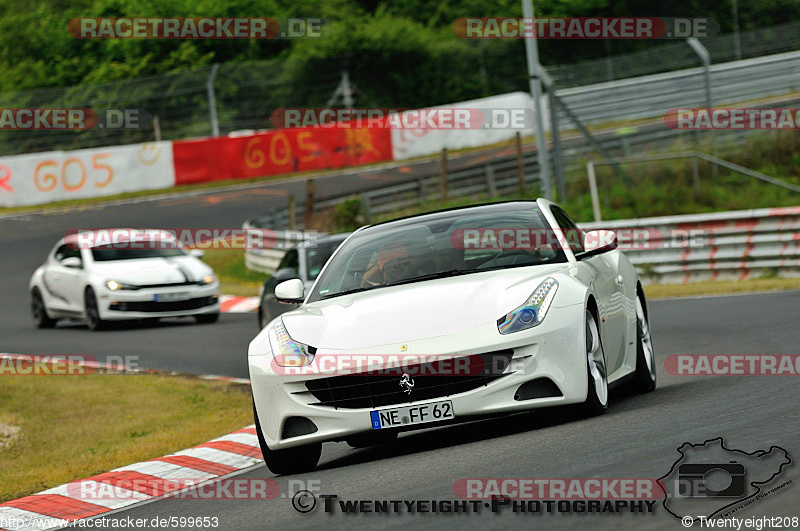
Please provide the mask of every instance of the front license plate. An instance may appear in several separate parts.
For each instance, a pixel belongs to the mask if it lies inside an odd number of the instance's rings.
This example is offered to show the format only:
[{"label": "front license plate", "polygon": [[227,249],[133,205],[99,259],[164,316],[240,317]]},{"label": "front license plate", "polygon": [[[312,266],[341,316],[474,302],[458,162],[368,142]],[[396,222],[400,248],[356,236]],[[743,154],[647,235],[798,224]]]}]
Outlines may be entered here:
[{"label": "front license plate", "polygon": [[452,402],[448,400],[439,402],[387,409],[375,410],[370,412],[372,428],[375,429],[398,427],[409,425],[420,424],[455,418],[454,417]]},{"label": "front license plate", "polygon": [[155,294],[153,298],[154,302],[165,302],[185,300],[190,297],[188,292],[179,292],[177,293],[173,293]]}]

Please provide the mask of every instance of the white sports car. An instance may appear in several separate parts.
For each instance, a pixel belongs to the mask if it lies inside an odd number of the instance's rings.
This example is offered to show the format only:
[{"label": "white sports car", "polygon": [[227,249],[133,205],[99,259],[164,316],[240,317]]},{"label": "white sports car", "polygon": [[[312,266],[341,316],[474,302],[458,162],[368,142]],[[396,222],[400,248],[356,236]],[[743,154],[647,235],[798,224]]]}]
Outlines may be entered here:
[{"label": "white sports car", "polygon": [[[52,328],[60,318],[83,319],[91,330],[101,329],[108,321],[188,316],[194,316],[198,323],[214,323],[219,317],[219,283],[211,268],[199,259],[203,253],[199,250],[186,251],[169,233],[145,230],[109,229],[123,234],[111,244],[93,245],[77,234],[70,235],[58,241],[48,255],[45,263],[33,273],[29,285],[33,322],[39,328]],[[155,233],[157,245],[147,245],[148,236]]]},{"label": "white sports car", "polygon": [[322,442],[343,440],[356,447],[391,441],[400,431],[549,406],[576,404],[590,415],[606,411],[610,387],[626,383],[643,393],[656,387],[656,373],[644,294],[637,272],[617,246],[616,235],[609,231],[581,232],[562,209],[548,201],[542,199],[469,207],[410,217],[359,229],[336,250],[307,294],[299,279],[284,281],[274,290],[279,300],[303,302],[302,306],[271,321],[250,344],[248,355],[257,432],[266,464],[276,474],[311,470],[319,460]]}]

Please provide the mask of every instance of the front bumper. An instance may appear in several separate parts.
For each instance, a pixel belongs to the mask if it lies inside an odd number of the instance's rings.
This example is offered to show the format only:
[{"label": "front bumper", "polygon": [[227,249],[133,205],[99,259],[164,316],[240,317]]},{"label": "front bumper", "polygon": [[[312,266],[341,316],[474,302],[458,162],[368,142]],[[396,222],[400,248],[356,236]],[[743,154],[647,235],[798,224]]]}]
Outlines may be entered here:
[{"label": "front bumper", "polygon": [[187,285],[151,288],[141,288],[137,290],[109,290],[104,287],[99,290],[98,303],[101,320],[116,320],[139,319],[155,317],[177,317],[220,312],[219,295],[219,285],[217,281],[206,286]]},{"label": "front bumper", "polygon": [[[498,333],[496,323],[489,323],[463,333],[419,340],[407,343],[407,353],[471,355],[513,348],[512,362],[505,370],[504,375],[470,391],[410,402],[417,405],[451,399],[456,421],[478,416],[528,410],[543,407],[584,402],[588,387],[582,304],[568,307],[551,307],[544,322],[535,328],[503,336]],[[248,356],[253,395],[261,429],[269,448],[279,449],[317,442],[340,440],[356,434],[373,431],[369,411],[410,405],[408,402],[374,408],[370,407],[348,409],[314,404],[319,401],[308,390],[304,382],[312,379],[330,377],[331,373],[319,374],[286,374],[274,365],[272,354]],[[545,377],[558,387],[560,395],[524,400],[514,399],[522,384]],[[300,435],[287,428],[287,421],[292,417],[302,417],[312,422],[317,431]],[[393,344],[347,353],[357,355],[373,354],[395,355],[401,352],[401,345]],[[430,424],[419,424],[418,429],[427,428]],[[464,348],[453,349],[461,344]],[[314,362],[309,369],[314,370]]]}]

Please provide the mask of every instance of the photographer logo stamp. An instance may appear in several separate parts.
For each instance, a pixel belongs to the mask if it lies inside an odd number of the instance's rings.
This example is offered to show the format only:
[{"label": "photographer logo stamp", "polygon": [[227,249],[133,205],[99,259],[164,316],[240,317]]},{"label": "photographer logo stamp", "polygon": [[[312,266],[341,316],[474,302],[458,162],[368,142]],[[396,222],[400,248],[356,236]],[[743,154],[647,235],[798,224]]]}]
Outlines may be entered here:
[{"label": "photographer logo stamp", "polygon": [[758,450],[749,453],[744,451],[725,447],[723,439],[719,437],[697,444],[686,442],[677,449],[680,457],[672,466],[669,472],[660,478],[661,486],[664,490],[663,506],[671,514],[682,521],[708,519],[721,515],[725,511],[743,503],[763,496],[762,492],[778,485],[784,468],[792,462],[786,450],[778,446],[772,446],[767,450]]}]

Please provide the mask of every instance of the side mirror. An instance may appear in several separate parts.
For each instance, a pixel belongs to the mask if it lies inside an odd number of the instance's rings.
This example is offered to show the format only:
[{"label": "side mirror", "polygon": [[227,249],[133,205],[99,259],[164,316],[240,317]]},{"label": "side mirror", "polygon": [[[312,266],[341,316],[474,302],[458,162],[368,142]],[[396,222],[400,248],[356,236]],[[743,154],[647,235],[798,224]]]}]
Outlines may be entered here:
[{"label": "side mirror", "polygon": [[279,302],[288,303],[302,303],[304,299],[304,287],[303,282],[299,279],[295,278],[282,282],[275,287],[275,297]]},{"label": "side mirror", "polygon": [[77,257],[67,257],[60,261],[61,265],[65,267],[74,268],[78,268],[78,269],[82,268],[82,260]]},{"label": "side mirror", "polygon": [[584,247],[585,253],[592,255],[598,254],[618,248],[618,240],[617,235],[614,231],[606,230],[595,230],[585,233],[584,240]]},{"label": "side mirror", "polygon": [[197,258],[198,259],[202,259],[204,256],[204,251],[200,249],[191,249],[188,254],[193,257]]}]

